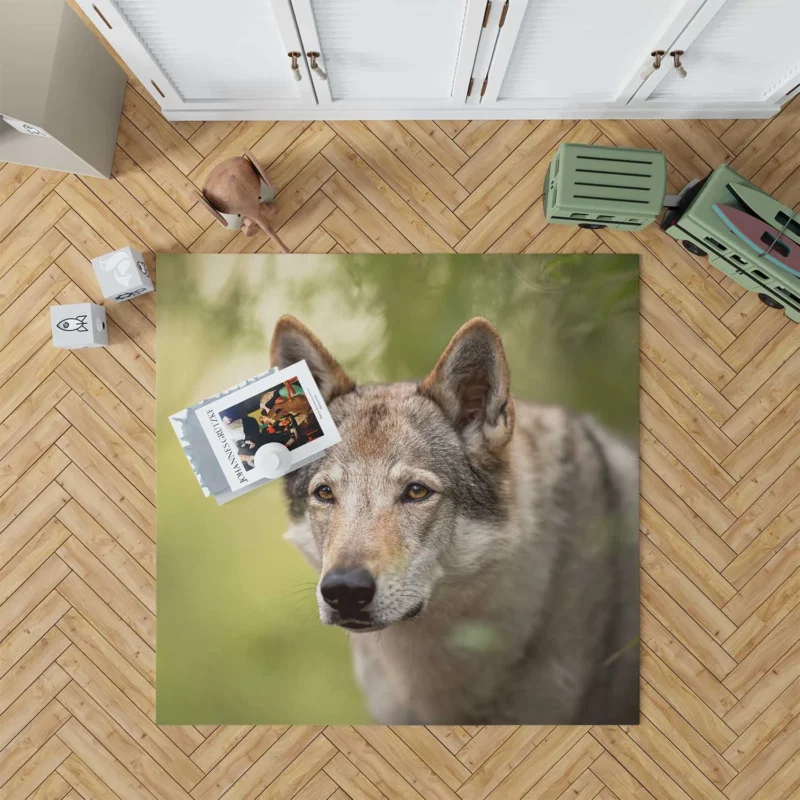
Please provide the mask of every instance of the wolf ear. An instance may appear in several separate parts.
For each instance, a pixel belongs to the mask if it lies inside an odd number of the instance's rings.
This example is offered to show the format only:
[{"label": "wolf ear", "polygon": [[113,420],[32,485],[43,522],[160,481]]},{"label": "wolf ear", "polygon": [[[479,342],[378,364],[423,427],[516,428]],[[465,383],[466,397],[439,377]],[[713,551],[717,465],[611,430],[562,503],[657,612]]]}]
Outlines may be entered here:
[{"label": "wolf ear", "polygon": [[296,318],[286,315],[279,319],[273,332],[271,347],[271,364],[283,368],[299,361],[305,360],[325,402],[329,402],[335,397],[352,391],[355,387],[354,383],[313,333]]},{"label": "wolf ear", "polygon": [[470,448],[478,452],[486,449],[496,456],[510,440],[514,425],[514,404],[510,392],[510,377],[501,339],[497,331],[485,318],[473,318],[456,332],[433,370],[421,385],[421,391],[439,404],[462,435]]}]

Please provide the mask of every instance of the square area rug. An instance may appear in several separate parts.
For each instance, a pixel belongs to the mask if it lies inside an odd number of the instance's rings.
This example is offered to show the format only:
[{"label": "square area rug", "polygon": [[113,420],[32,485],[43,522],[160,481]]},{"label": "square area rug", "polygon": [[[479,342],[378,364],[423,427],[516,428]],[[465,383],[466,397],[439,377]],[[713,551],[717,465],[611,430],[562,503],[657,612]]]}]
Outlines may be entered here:
[{"label": "square area rug", "polygon": [[[638,256],[611,255],[162,255],[158,257],[158,416],[157,717],[160,724],[631,724],[638,723],[638,405],[639,357]],[[175,413],[269,370],[305,361],[322,401],[312,415],[295,370],[262,404],[289,401],[297,406],[284,441],[327,436],[326,407],[337,434],[319,457],[294,472],[220,504],[205,495],[169,419]],[[223,411],[254,429],[261,412],[231,403]]]}]

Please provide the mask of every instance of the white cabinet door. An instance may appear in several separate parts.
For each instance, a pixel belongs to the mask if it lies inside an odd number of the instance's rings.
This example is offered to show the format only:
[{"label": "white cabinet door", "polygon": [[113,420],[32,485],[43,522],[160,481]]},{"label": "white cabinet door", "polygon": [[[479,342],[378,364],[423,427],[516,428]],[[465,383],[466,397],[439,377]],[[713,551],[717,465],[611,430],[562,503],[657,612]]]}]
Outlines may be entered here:
[{"label": "white cabinet door", "polygon": [[634,103],[696,105],[699,114],[707,103],[781,102],[795,91],[800,80],[800,0],[717,0],[715,5],[720,6],[713,15],[707,15],[703,29],[685,31],[670,46],[670,50],[684,50],[681,60],[687,76],[682,79],[670,60],[634,98]]},{"label": "white cabinet door", "polygon": [[305,55],[310,62],[312,53],[318,53],[317,63],[328,79],[316,71],[311,77],[320,107],[337,108],[385,109],[385,117],[390,118],[403,108],[444,107],[451,104],[463,106],[487,0],[291,0]]},{"label": "white cabinet door", "polygon": [[611,104],[623,104],[641,83],[639,76],[651,51],[658,49],[660,42],[675,36],[702,4],[703,0],[547,0],[510,0],[506,23],[500,31],[481,106],[490,104],[500,107],[530,106],[550,109],[607,107]]},{"label": "white cabinet door", "polygon": [[303,58],[297,63],[302,80],[295,80],[297,72],[291,69],[290,52],[300,52],[301,46],[288,0],[122,0],[78,0],[79,4],[165,110],[186,110],[200,107],[206,110],[285,108],[317,105]]}]

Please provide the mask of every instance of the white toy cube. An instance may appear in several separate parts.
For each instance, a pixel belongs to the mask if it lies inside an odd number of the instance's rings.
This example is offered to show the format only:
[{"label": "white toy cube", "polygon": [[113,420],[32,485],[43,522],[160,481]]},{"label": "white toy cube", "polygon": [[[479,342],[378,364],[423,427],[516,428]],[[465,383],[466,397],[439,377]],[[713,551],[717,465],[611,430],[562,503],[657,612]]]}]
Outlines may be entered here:
[{"label": "white toy cube", "polygon": [[153,284],[143,257],[139,252],[128,246],[121,249],[98,257],[92,260],[93,267],[104,298],[120,302],[125,301],[154,290]]},{"label": "white toy cube", "polygon": [[106,320],[106,310],[101,306],[89,302],[69,305],[58,305],[50,307],[53,344],[56,348],[74,349],[105,346],[109,343]]}]

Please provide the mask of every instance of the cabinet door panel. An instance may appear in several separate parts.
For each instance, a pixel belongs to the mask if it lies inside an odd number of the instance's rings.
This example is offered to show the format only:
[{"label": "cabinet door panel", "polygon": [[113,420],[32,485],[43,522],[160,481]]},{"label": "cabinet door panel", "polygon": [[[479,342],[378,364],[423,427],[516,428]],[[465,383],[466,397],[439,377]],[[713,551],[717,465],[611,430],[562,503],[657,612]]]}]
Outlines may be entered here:
[{"label": "cabinet door panel", "polygon": [[471,47],[473,59],[480,27],[480,15],[486,3],[473,0],[402,0],[291,0],[305,52],[321,52],[320,63],[329,78],[325,82],[315,75],[313,80],[320,103],[351,104],[387,104],[387,115],[391,104],[406,101],[418,103],[449,103],[454,96],[454,85],[462,83],[460,102],[465,94]]},{"label": "cabinet door panel", "polygon": [[[105,14],[124,23],[102,32],[125,58],[124,49],[138,45],[144,49],[178,96],[183,107],[198,104],[248,108],[270,103],[280,107],[316,103],[309,81],[295,81],[287,52],[298,49],[299,44],[288,0],[231,0],[221,3],[215,0],[134,0],[95,0],[86,11],[96,6]],[[124,41],[126,36],[136,42]],[[129,29],[123,35],[122,27]]]},{"label": "cabinet door panel", "polygon": [[541,104],[625,102],[625,89],[642,69],[651,50],[658,49],[660,41],[681,18],[691,13],[704,0],[616,0],[612,3],[593,0],[528,0],[517,31],[502,30],[495,59],[502,69],[490,71],[486,100],[522,104],[531,101]]},{"label": "cabinet door panel", "polygon": [[682,61],[687,73],[686,79],[680,79],[675,69],[670,69],[649,97],[650,102],[692,100],[725,101],[761,101],[767,99],[783,86],[790,88],[790,81],[800,73],[800,41],[797,34],[800,29],[800,2],[796,0],[728,0],[692,42],[676,42],[675,49],[685,49]]}]

